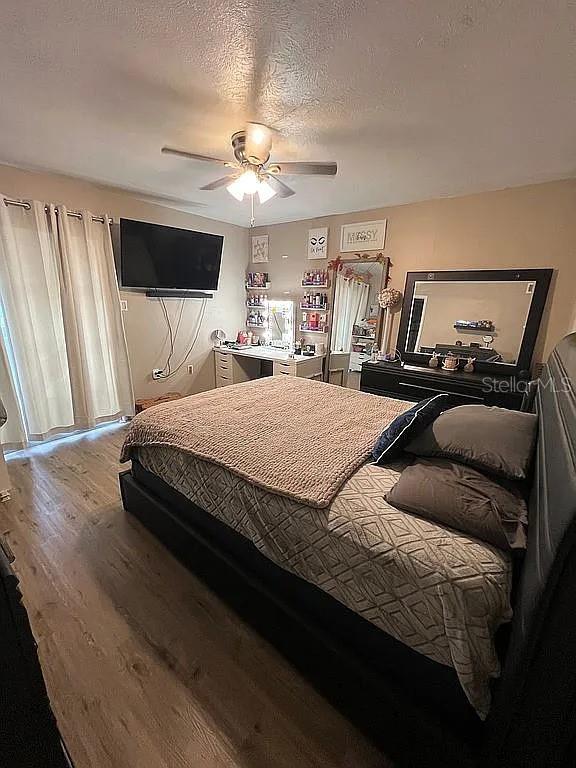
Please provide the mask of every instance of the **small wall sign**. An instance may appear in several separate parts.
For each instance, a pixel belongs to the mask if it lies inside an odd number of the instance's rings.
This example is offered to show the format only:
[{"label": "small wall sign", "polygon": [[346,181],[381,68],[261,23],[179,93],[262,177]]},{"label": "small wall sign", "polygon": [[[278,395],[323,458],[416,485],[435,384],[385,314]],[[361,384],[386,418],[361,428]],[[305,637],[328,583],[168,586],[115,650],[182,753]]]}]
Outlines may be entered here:
[{"label": "small wall sign", "polygon": [[328,227],[311,229],[308,232],[308,259],[312,260],[319,259],[325,259],[327,256]]},{"label": "small wall sign", "polygon": [[341,228],[341,244],[340,248],[341,252],[356,252],[360,250],[364,251],[379,250],[384,248],[387,220],[381,220],[379,221],[363,222],[356,224],[343,225]]}]

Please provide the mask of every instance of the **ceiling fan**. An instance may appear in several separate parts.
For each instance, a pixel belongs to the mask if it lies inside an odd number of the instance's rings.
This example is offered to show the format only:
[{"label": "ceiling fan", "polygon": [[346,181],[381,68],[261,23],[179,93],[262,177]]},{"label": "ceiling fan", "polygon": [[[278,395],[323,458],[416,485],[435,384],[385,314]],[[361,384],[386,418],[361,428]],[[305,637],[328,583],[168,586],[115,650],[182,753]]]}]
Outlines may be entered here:
[{"label": "ceiling fan", "polygon": [[253,197],[257,193],[261,205],[275,195],[284,198],[294,195],[295,191],[277,177],[281,175],[311,175],[334,176],[337,172],[337,164],[333,162],[281,162],[269,163],[272,140],[272,130],[264,124],[248,122],[245,129],[232,134],[231,140],[235,163],[170,147],[163,147],[161,152],[194,160],[218,163],[233,170],[229,174],[201,187],[201,190],[211,191],[224,186],[237,200],[242,201],[245,195]]}]

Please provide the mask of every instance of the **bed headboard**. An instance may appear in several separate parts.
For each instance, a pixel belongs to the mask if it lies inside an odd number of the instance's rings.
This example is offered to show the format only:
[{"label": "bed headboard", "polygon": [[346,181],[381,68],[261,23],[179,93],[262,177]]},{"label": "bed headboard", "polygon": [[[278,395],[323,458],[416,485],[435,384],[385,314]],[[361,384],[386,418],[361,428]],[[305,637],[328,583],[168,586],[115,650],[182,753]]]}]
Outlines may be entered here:
[{"label": "bed headboard", "polygon": [[540,765],[535,756],[541,749],[543,765],[550,766],[573,764],[566,761],[566,750],[574,749],[575,724],[570,721],[576,693],[576,332],[563,339],[552,353],[543,370],[536,397],[536,409],[539,416],[539,431],[534,470],[534,479],[529,506],[529,521],[527,550],[514,607],[512,634],[502,678],[497,690],[489,722],[491,737],[507,766]]}]

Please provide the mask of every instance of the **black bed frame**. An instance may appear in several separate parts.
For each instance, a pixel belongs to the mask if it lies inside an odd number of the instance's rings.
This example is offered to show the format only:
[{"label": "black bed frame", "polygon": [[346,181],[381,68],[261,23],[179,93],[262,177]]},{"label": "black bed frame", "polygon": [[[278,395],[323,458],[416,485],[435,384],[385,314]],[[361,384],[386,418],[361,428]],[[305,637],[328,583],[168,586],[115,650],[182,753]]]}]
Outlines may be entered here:
[{"label": "black bed frame", "polygon": [[536,403],[540,427],[531,498],[528,548],[514,599],[514,621],[497,637],[503,658],[503,675],[494,685],[492,710],[486,722],[481,722],[468,703],[452,669],[432,661],[396,641],[316,587],[274,565],[247,540],[194,504],[134,461],[131,470],[119,475],[124,508],[136,516],[238,613],[281,651],[323,694],[373,740],[398,766],[510,768],[557,768],[576,764],[576,333],[560,342],[544,369]]}]

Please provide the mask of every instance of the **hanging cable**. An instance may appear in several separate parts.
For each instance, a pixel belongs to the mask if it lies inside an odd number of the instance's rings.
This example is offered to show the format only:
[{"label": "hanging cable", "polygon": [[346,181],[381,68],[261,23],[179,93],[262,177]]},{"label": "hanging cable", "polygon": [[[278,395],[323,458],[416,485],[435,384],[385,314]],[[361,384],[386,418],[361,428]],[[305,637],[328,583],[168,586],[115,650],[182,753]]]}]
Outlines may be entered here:
[{"label": "hanging cable", "polygon": [[161,377],[163,378],[170,374],[170,362],[174,352],[174,336],[168,311],[163,298],[164,297],[158,296],[161,307],[168,331],[169,345],[169,354],[163,367]]},{"label": "hanging cable", "polygon": [[168,374],[161,377],[162,378],[170,378],[177,374],[180,369],[185,365],[197,342],[204,317],[207,304],[207,299],[202,299],[202,304],[197,325],[195,332],[194,337],[190,346],[187,350],[180,363]]},{"label": "hanging cable", "polygon": [[181,323],[183,315],[183,312],[185,304],[185,300],[183,299],[182,298],[180,305],[179,315],[174,334],[175,346],[176,344],[177,338]]},{"label": "hanging cable", "polygon": [[175,330],[172,330],[172,326],[169,313],[165,303],[162,297],[159,297],[160,299],[168,329],[170,342],[170,350],[165,364],[162,370],[163,373],[170,374],[171,370],[171,361],[175,351],[179,331],[182,319],[184,307],[184,299],[181,300]]}]

